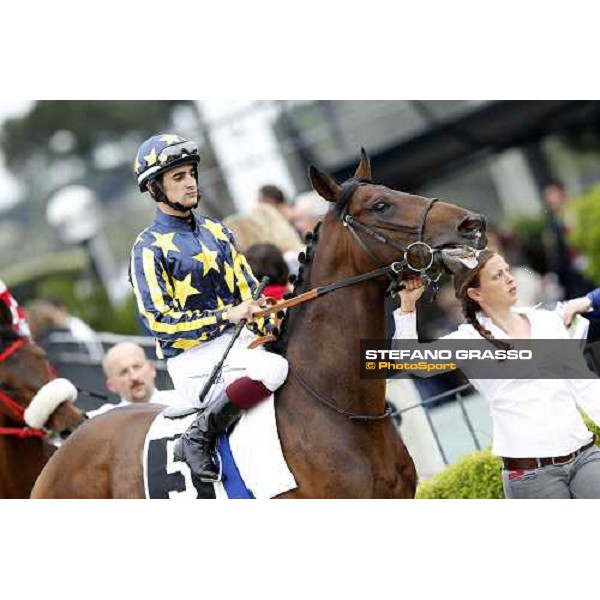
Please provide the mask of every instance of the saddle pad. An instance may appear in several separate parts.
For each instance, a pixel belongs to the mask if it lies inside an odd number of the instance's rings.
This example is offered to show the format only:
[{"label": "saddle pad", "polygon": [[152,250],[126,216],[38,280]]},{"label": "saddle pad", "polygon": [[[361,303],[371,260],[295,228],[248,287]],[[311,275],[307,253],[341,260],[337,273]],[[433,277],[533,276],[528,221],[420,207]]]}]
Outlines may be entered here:
[{"label": "saddle pad", "polygon": [[186,463],[173,460],[173,445],[193,421],[196,415],[178,419],[167,419],[160,413],[152,423],[146,437],[143,454],[144,484],[146,498],[162,498],[175,499],[192,498],[196,499],[271,498],[297,487],[296,482],[284,459],[276,425],[274,399],[273,395],[249,411],[245,412],[228,439],[219,439],[218,448],[223,471],[223,480],[214,484],[201,483],[196,487],[192,481],[191,471]]}]

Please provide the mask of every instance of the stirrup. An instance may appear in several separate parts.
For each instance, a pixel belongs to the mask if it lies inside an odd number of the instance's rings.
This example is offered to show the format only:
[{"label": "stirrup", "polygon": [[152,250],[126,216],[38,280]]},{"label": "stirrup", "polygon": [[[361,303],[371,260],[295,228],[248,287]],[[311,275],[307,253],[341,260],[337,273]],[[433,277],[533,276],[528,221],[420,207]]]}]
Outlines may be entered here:
[{"label": "stirrup", "polygon": [[205,479],[199,476],[197,476],[200,481],[204,483],[217,483],[222,481],[222,477],[223,473],[221,456],[219,452],[215,449],[214,453],[212,453],[217,462],[217,479]]},{"label": "stirrup", "polygon": [[202,408],[192,407],[186,407],[170,406],[163,410],[162,414],[166,418],[172,420],[180,419],[188,416],[195,413],[199,412]]}]

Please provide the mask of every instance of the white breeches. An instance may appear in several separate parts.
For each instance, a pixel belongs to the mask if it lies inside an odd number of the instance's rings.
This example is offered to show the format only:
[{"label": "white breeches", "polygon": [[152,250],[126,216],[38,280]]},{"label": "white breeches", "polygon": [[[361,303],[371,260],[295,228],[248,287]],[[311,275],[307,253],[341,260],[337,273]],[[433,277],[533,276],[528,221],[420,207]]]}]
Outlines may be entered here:
[{"label": "white breeches", "polygon": [[[246,347],[256,338],[250,331],[244,330],[230,351],[221,372],[202,404],[206,406],[216,399],[229,384],[241,377],[246,376],[256,381],[262,382],[269,390],[274,391],[284,383],[288,373],[288,362],[284,357],[266,351],[261,347],[250,350]],[[180,397],[177,405],[188,406],[199,406],[199,396],[215,364],[219,361],[231,339],[231,334],[224,334],[214,340],[189,349],[177,356],[167,360],[167,369],[177,392]]]}]

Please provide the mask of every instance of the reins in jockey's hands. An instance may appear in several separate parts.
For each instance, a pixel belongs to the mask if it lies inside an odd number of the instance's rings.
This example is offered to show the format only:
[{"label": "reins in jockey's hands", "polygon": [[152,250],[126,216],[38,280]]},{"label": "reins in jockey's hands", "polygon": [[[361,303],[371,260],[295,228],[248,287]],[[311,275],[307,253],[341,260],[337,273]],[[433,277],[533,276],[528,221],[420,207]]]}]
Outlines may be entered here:
[{"label": "reins in jockey's hands", "polygon": [[254,321],[255,314],[260,312],[266,308],[268,298],[263,296],[256,300],[251,298],[231,308],[227,311],[229,321],[236,324],[243,320],[245,320],[250,323]]}]

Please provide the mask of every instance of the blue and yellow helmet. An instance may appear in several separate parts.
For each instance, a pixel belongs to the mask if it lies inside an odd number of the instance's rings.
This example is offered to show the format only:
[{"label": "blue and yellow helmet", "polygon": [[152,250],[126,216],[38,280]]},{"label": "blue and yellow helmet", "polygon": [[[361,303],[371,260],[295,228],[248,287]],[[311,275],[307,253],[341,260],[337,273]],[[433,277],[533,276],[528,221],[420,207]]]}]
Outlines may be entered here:
[{"label": "blue and yellow helmet", "polygon": [[201,160],[196,143],[178,135],[168,134],[155,134],[142,143],[138,149],[134,165],[134,172],[137,178],[138,185],[141,192],[147,191],[147,184],[160,174],[180,164],[191,162],[198,165]]}]

